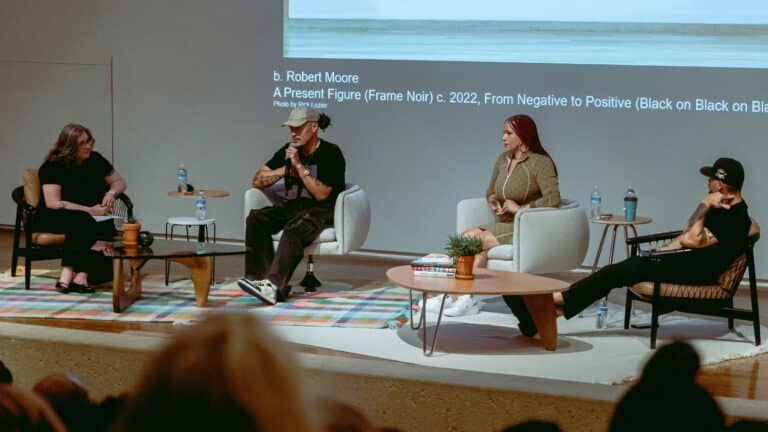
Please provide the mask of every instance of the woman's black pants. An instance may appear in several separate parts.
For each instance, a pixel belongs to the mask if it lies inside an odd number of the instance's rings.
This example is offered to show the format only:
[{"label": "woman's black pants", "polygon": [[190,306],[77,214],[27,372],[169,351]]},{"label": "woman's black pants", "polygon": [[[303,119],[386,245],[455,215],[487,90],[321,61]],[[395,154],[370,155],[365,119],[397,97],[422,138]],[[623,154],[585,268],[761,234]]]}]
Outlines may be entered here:
[{"label": "woman's black pants", "polygon": [[65,210],[56,210],[42,213],[35,230],[49,232],[66,234],[61,263],[62,267],[72,267],[76,273],[83,272],[87,273],[89,283],[94,284],[102,283],[112,279],[112,258],[90,249],[97,240],[112,240],[116,234],[113,220],[98,222],[89,214],[81,211]]}]

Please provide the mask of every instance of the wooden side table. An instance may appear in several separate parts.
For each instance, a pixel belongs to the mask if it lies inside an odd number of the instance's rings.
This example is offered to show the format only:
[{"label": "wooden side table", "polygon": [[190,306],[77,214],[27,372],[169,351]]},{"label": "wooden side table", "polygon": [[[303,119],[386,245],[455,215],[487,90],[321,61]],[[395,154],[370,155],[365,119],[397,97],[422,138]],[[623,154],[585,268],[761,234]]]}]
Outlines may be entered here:
[{"label": "wooden side table", "polygon": [[[591,272],[594,273],[597,269],[608,230],[612,228],[611,245],[609,255],[609,264],[614,263],[614,253],[615,249],[616,233],[619,227],[623,228],[625,244],[626,256],[630,256],[629,248],[626,242],[628,238],[628,230],[631,229],[634,237],[637,237],[637,230],[635,225],[649,224],[653,220],[649,217],[638,216],[632,221],[626,221],[623,215],[613,215],[608,219],[590,219],[590,223],[600,224],[604,225],[604,227],[593,264]],[[583,310],[579,315],[580,319],[585,316],[585,312]],[[607,295],[605,298],[607,304]]]},{"label": "wooden side table", "polygon": [[197,198],[200,192],[204,192],[206,198],[220,198],[230,196],[229,192],[221,190],[211,189],[197,189],[191,192],[179,192],[175,190],[168,192],[168,196],[173,197],[193,198]]},{"label": "wooden side table", "polygon": [[[165,239],[168,239],[168,228],[170,223],[171,235],[171,240],[173,237],[173,231],[175,225],[184,226],[187,231],[187,240],[189,240],[189,227],[198,226],[197,243],[205,243],[209,237],[207,234],[208,226],[212,224],[213,228],[213,241],[215,244],[216,234],[216,229],[215,218],[207,218],[201,221],[191,217],[186,218],[182,217],[174,218],[167,218],[166,225]],[[224,198],[230,195],[228,191],[213,189],[197,189],[190,192],[180,192],[173,190],[168,192],[168,197],[189,198],[197,199],[202,191],[207,199],[212,198]],[[165,266],[165,284],[168,285],[169,281],[170,261],[166,259]],[[215,281],[215,260],[213,260],[212,269],[212,281]]]},{"label": "wooden side table", "polygon": [[[191,198],[196,199],[202,191],[206,198],[219,198],[228,197],[230,194],[226,191],[214,189],[197,189],[191,192],[179,192],[175,190],[168,192],[168,196],[170,197]],[[205,229],[207,225],[198,224],[198,242],[205,242]]]},{"label": "wooden side table", "polygon": [[628,237],[628,229],[631,229],[634,237],[637,237],[637,230],[635,226],[651,223],[652,218],[639,216],[633,221],[626,221],[624,217],[619,215],[611,215],[611,219],[590,219],[591,224],[592,223],[605,225],[603,231],[594,260],[592,268],[593,273],[596,271],[603,248],[607,233],[612,228],[611,246],[609,256],[609,264],[612,264],[614,260],[616,233],[619,227],[623,228],[626,252],[627,257],[629,257],[629,248],[626,244]]}]

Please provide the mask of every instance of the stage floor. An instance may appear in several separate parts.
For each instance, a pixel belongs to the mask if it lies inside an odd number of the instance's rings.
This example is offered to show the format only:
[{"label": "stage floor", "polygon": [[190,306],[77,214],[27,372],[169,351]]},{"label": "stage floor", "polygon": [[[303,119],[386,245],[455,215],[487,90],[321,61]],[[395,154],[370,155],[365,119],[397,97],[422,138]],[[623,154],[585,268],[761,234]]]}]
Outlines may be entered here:
[{"label": "stage floor", "polygon": [[[754,400],[768,400],[768,353],[757,357],[727,361],[723,363],[703,368],[699,381],[716,396]],[[402,264],[402,261],[358,257],[336,258],[323,257],[316,261],[315,270],[320,280],[333,280],[357,287],[376,281],[385,279],[385,270],[392,266]],[[0,319],[1,321],[64,329],[74,329],[94,331],[106,334],[115,333],[142,334],[160,334],[172,332],[174,327],[170,324],[154,323],[136,323],[43,319]],[[216,266],[217,279],[241,275],[243,270],[242,257],[222,257],[217,259]],[[0,230],[0,269],[4,270],[10,267],[12,231]],[[355,359],[366,359],[366,356],[301,345],[296,345],[297,349],[304,353]],[[760,295],[762,323],[768,322],[768,294],[764,290]],[[144,272],[161,274],[163,270],[163,262],[150,262],[143,268]],[[575,272],[549,275],[567,281],[572,281],[584,276],[580,273]],[[35,261],[34,268],[57,268],[58,261]],[[172,278],[187,277],[184,267],[172,265]],[[416,366],[389,360],[390,365],[400,368],[416,368]],[[624,293],[617,289],[612,301],[621,304]],[[296,272],[301,278],[304,268],[302,264]],[[736,301],[747,301],[744,297]],[[376,362],[388,361],[377,359]]]}]

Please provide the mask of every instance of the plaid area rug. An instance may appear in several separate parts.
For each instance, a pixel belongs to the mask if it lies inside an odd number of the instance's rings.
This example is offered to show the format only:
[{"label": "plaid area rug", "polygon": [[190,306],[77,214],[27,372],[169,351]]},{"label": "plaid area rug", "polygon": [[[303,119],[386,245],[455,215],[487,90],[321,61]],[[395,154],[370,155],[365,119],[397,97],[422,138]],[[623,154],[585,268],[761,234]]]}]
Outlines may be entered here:
[{"label": "plaid area rug", "polygon": [[208,308],[197,308],[191,280],[183,280],[164,286],[162,275],[147,276],[143,279],[142,297],[126,310],[119,314],[112,312],[112,294],[105,287],[92,294],[62,294],[55,291],[56,274],[52,272],[34,273],[31,278],[30,290],[24,290],[24,276],[10,277],[10,272],[0,275],[0,317],[78,319],[146,322],[171,322],[181,324],[197,321],[206,311],[227,309],[234,310],[250,310],[277,325],[371,328],[398,328],[408,321],[408,298],[407,291],[374,283],[349,291],[329,292],[295,295],[287,302],[270,307],[265,306],[257,299],[243,293],[233,281],[212,288],[209,295]]}]

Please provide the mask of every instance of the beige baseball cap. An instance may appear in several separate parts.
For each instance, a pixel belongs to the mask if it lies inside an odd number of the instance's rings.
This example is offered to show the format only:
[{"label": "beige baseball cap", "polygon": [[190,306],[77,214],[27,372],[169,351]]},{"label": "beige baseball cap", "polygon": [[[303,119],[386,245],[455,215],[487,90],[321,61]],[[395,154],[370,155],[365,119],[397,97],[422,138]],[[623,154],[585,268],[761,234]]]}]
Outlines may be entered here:
[{"label": "beige baseball cap", "polygon": [[318,121],[320,117],[320,113],[313,109],[306,107],[296,107],[291,111],[287,120],[282,125],[283,127],[287,126],[292,127],[296,127],[300,126],[309,121]]}]

